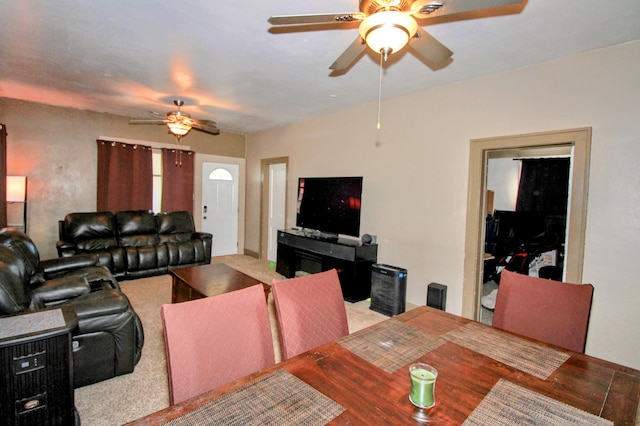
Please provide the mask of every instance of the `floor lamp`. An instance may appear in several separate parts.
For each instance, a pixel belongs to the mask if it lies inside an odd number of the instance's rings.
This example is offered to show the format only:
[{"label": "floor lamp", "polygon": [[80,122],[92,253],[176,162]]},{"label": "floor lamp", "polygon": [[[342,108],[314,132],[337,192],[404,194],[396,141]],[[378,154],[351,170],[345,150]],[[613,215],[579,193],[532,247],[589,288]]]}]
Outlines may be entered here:
[{"label": "floor lamp", "polygon": [[[27,176],[6,176],[6,194],[8,221],[8,226],[14,227],[19,229],[26,233],[27,231]],[[22,206],[22,214],[13,206]]]}]

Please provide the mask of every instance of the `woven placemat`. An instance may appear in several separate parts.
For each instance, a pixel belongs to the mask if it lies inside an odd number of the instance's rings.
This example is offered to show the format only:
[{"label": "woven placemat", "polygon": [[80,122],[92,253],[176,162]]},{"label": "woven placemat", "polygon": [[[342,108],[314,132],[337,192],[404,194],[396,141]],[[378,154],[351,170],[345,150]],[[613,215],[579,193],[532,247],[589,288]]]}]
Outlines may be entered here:
[{"label": "woven placemat", "polygon": [[405,323],[393,320],[388,320],[371,327],[365,332],[348,336],[338,341],[343,347],[387,372],[392,373],[402,367],[442,345],[445,341],[437,336],[429,335]]},{"label": "woven placemat", "polygon": [[473,322],[447,333],[442,337],[452,342],[544,380],[548,377],[567,360],[571,357],[567,354],[525,339],[505,333],[478,323]]},{"label": "woven placemat", "polygon": [[501,426],[522,425],[587,425],[591,426],[606,425],[613,425],[614,423],[610,421],[537,393],[504,380],[500,379],[466,420],[462,426],[483,425]]},{"label": "woven placemat", "polygon": [[334,401],[285,370],[279,370],[235,391],[225,395],[186,414],[167,423],[173,426],[188,426],[204,424],[231,425],[324,425],[342,413],[345,409]]}]

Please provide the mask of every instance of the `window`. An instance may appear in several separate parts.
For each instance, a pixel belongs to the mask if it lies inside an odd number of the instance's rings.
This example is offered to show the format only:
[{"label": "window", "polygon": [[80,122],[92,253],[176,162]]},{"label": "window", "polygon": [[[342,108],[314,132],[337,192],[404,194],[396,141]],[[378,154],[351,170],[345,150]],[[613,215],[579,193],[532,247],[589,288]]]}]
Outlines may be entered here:
[{"label": "window", "polygon": [[233,180],[231,173],[227,170],[223,168],[217,168],[212,171],[209,176],[209,180],[218,180],[229,181]]},{"label": "window", "polygon": [[162,171],[162,150],[154,148],[152,154],[152,162],[153,184],[153,211],[157,213],[161,212],[162,192],[162,182],[163,178]]}]

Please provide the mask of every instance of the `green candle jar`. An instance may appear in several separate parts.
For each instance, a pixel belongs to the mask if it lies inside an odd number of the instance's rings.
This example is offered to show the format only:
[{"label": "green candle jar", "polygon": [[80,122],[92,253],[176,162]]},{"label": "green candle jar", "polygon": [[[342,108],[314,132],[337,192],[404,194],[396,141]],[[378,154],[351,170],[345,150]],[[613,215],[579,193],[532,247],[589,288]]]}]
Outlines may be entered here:
[{"label": "green candle jar", "polygon": [[429,365],[421,363],[411,364],[409,371],[411,382],[411,390],[409,398],[412,403],[418,407],[423,408],[432,408],[435,404],[435,386],[437,375],[438,374],[436,369]]}]

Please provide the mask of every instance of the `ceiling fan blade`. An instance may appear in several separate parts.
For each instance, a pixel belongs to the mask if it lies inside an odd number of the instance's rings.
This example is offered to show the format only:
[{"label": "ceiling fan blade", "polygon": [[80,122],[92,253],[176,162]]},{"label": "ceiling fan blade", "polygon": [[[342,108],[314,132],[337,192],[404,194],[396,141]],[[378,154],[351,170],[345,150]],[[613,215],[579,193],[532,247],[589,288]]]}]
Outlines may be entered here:
[{"label": "ceiling fan blade", "polygon": [[349,68],[351,65],[359,56],[365,49],[366,45],[363,40],[359,35],[354,41],[334,62],[329,68],[335,71],[340,71]]},{"label": "ceiling fan blade", "polygon": [[497,7],[523,3],[525,0],[477,0],[473,1],[465,0],[442,0],[438,1],[424,0],[418,0],[413,4],[411,8],[413,16],[419,19],[453,14]]},{"label": "ceiling fan blade", "polygon": [[200,131],[214,135],[219,135],[220,131],[217,127],[215,122],[208,120],[193,120],[192,124],[192,128]]},{"label": "ceiling fan blade", "polygon": [[365,19],[366,15],[360,12],[355,12],[353,13],[314,14],[272,16],[267,21],[273,25],[295,25],[318,24],[324,24],[348,22]]},{"label": "ceiling fan blade", "polygon": [[418,30],[414,38],[410,41],[409,46],[417,53],[433,64],[438,64],[447,61],[453,54],[453,52],[420,27],[418,27]]},{"label": "ceiling fan blade", "polygon": [[129,124],[165,124],[169,121],[167,120],[153,119],[131,119],[130,121],[129,119]]}]

